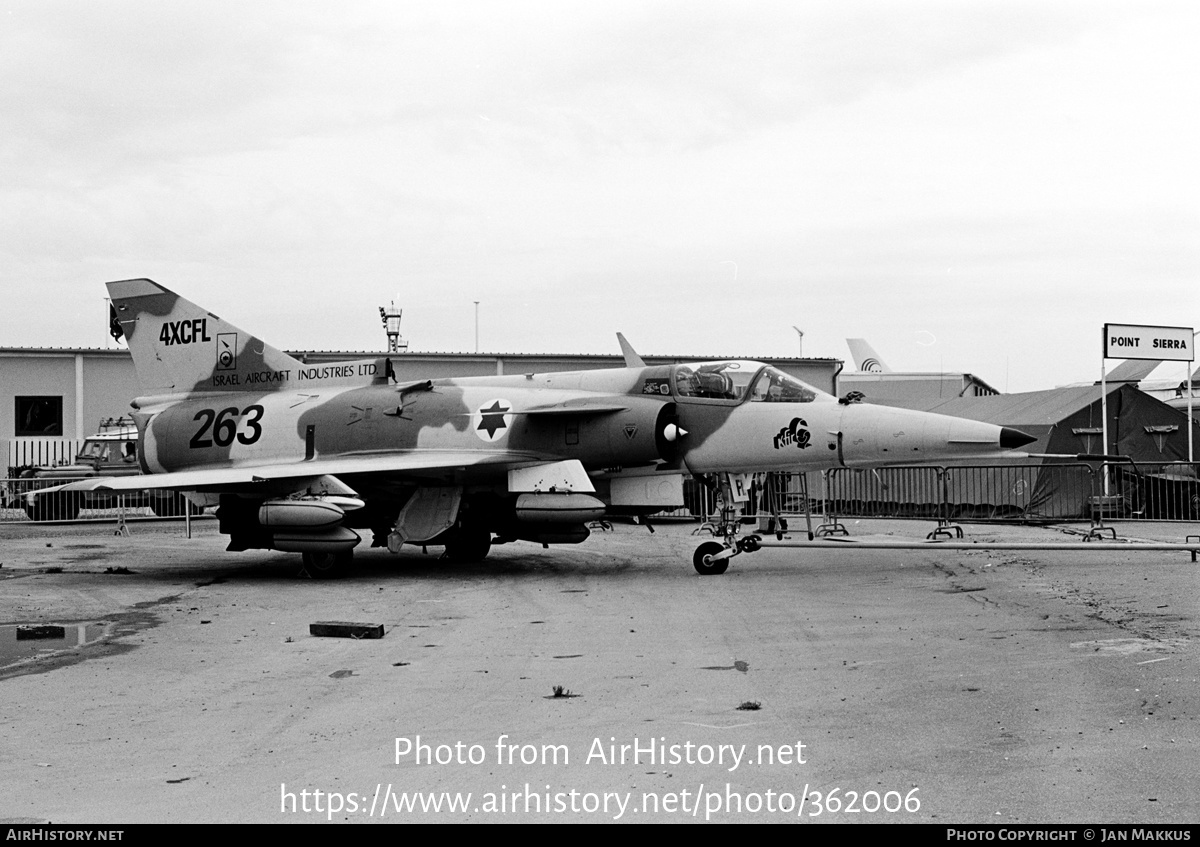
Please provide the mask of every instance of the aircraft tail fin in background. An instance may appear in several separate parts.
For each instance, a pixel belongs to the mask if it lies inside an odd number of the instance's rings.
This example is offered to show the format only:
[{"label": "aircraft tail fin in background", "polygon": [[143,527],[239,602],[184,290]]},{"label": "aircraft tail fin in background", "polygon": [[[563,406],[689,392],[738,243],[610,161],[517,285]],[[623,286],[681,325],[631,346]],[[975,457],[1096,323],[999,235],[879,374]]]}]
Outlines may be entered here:
[{"label": "aircraft tail fin in background", "polygon": [[113,334],[119,327],[128,344],[142,389],[147,394],[171,394],[204,391],[256,391],[271,390],[293,379],[306,365],[149,279],[141,278],[106,283],[113,308]]},{"label": "aircraft tail fin in background", "polygon": [[891,373],[892,369],[886,365],[864,338],[848,338],[846,340],[858,371],[870,373]]},{"label": "aircraft tail fin in background", "polygon": [[630,343],[625,338],[622,333],[617,332],[617,337],[625,362],[626,368],[641,368],[646,367],[646,363],[634,349]]},{"label": "aircraft tail fin in background", "polygon": [[1106,381],[1113,382],[1124,381],[1139,382],[1147,377],[1161,364],[1163,360],[1125,360],[1108,373]]}]

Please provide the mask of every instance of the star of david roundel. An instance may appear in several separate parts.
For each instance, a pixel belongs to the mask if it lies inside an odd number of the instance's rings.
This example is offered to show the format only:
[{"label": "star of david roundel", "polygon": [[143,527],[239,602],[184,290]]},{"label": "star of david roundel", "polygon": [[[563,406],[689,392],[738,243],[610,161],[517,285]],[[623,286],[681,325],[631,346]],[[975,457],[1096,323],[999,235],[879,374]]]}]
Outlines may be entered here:
[{"label": "star of david roundel", "polygon": [[472,429],[479,438],[486,442],[495,442],[505,435],[512,423],[513,417],[511,413],[512,404],[501,398],[482,404],[472,416]]}]

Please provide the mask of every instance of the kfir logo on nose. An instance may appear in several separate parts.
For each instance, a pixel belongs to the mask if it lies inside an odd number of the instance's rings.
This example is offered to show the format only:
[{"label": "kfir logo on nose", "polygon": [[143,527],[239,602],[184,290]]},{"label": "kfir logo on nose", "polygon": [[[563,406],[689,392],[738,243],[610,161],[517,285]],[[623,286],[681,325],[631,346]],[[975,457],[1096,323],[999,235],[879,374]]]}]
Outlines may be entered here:
[{"label": "kfir logo on nose", "polygon": [[812,434],[806,429],[807,425],[806,421],[798,417],[792,420],[789,425],[780,429],[773,439],[775,449],[780,449],[787,446],[794,446],[798,449],[803,449],[809,446]]}]

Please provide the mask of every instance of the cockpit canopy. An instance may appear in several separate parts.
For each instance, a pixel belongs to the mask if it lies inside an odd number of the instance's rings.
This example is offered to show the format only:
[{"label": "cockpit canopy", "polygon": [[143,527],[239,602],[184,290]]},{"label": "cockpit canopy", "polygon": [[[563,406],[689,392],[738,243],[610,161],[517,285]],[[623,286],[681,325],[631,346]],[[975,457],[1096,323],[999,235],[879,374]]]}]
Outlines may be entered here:
[{"label": "cockpit canopy", "polygon": [[676,395],[680,397],[722,400],[740,402],[748,398],[752,402],[780,402],[803,403],[835,399],[833,397],[778,369],[758,362],[741,360],[731,360],[720,362],[681,364],[674,367],[673,380]]}]

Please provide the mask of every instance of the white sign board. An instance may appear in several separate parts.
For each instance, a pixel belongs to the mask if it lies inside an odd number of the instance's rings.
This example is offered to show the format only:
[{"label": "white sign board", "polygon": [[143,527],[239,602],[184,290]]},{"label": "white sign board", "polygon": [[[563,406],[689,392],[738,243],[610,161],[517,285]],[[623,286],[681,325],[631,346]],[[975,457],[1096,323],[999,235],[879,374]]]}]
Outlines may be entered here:
[{"label": "white sign board", "polygon": [[1103,358],[1180,361],[1194,361],[1194,337],[1192,327],[1166,327],[1113,324],[1104,324]]}]

